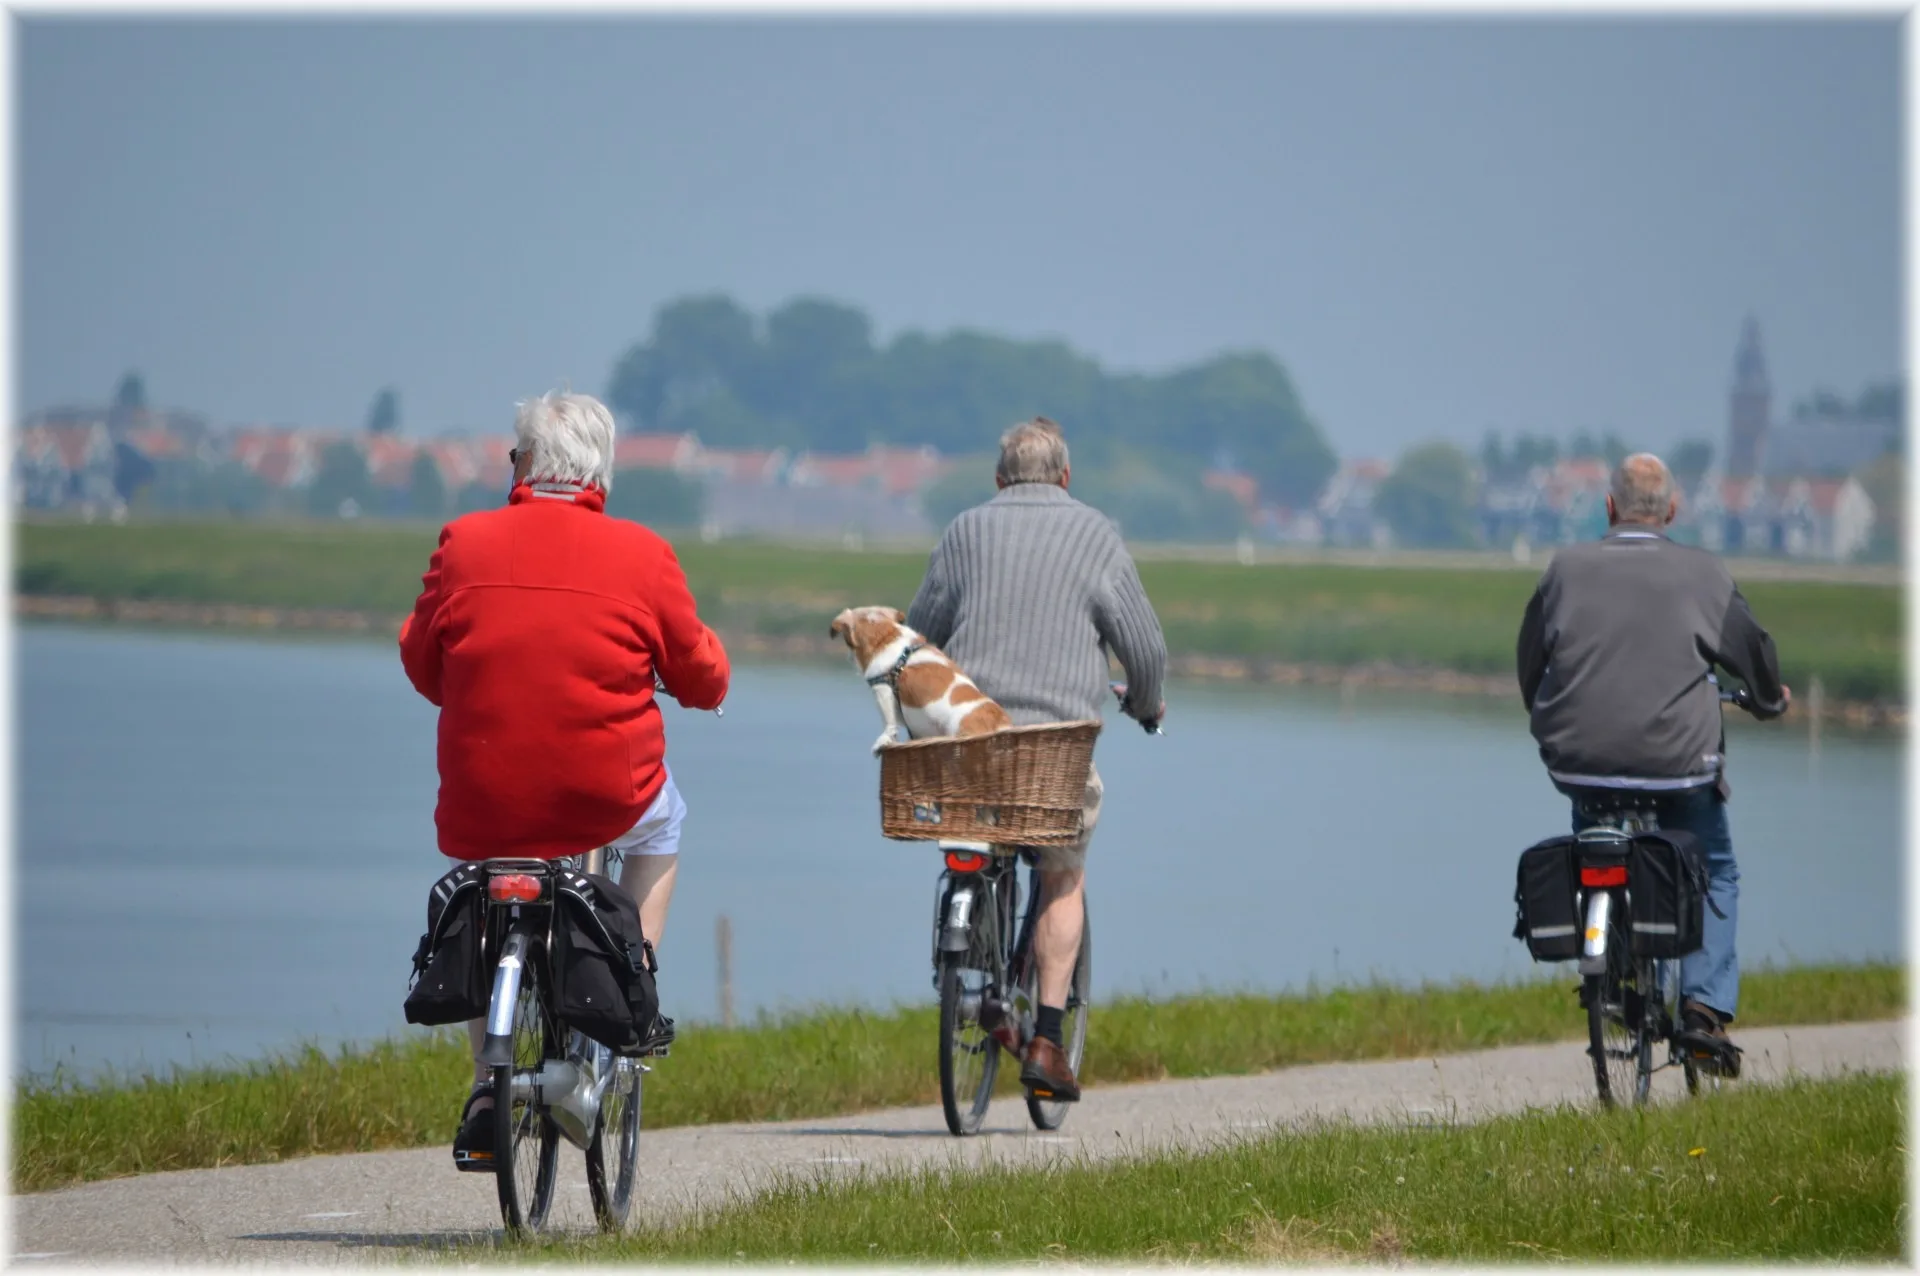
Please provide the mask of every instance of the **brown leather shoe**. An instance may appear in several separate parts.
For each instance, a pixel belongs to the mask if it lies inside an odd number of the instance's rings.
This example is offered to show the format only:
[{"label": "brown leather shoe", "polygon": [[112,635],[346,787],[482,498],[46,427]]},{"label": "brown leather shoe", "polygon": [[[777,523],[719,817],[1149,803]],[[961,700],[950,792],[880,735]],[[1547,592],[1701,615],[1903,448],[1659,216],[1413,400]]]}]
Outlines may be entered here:
[{"label": "brown leather shoe", "polygon": [[1740,1073],[1740,1048],[1731,1042],[1719,1013],[1702,1003],[1689,999],[1683,1001],[1682,1012],[1683,1026],[1678,1038],[1683,1047],[1687,1049],[1699,1068],[1729,1079],[1736,1079]]},{"label": "brown leather shoe", "polygon": [[1028,1045],[1021,1072],[1021,1082],[1034,1097],[1061,1102],[1074,1102],[1080,1099],[1080,1089],[1071,1067],[1061,1047],[1044,1037],[1034,1037]]}]

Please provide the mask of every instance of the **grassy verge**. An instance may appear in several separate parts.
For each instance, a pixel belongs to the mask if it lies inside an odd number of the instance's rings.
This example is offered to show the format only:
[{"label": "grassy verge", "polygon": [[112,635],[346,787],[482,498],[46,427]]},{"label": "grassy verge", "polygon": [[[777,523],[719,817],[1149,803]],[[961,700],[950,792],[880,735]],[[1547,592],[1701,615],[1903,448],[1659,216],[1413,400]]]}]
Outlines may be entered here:
[{"label": "grassy verge", "polygon": [[[1457,568],[1142,561],[1140,571],[1175,654],[1333,666],[1379,663],[1484,674],[1510,672],[1514,635],[1535,578],[1531,572]],[[352,610],[397,617],[410,608],[435,537],[426,526],[154,523],[128,526],[32,523],[16,525],[15,589],[28,594]],[[774,637],[818,635],[824,652],[829,617],[849,604],[884,602],[906,607],[926,566],[924,554],[859,553],[741,541],[707,545],[689,539],[677,547],[704,613],[723,630]],[[1904,694],[1902,592],[1895,586],[1766,580],[1748,585],[1746,594],[1776,640],[1787,680],[1802,685],[1817,672],[1832,695],[1845,700],[1896,700]]]},{"label": "grassy verge", "polygon": [[1633,1112],[1563,1109],[1440,1129],[1326,1127],[1201,1152],[1164,1154],[1136,1162],[1016,1171],[931,1172],[847,1183],[797,1182],[699,1225],[606,1241],[557,1240],[531,1250],[533,1256],[608,1263],[644,1260],[954,1262],[1108,1261],[1306,1263],[1395,1260],[1512,1261],[1665,1261],[1897,1260],[1903,1257],[1905,1168],[1903,1080],[1875,1076],[1736,1090],[1712,1099]]},{"label": "grassy verge", "polygon": [[[277,1160],[301,1155],[429,1145],[449,1138],[471,1072],[463,1035],[422,1034],[330,1055],[314,1050],[236,1070],[197,1070],[82,1087],[60,1079],[31,1082],[16,1090],[13,1127],[15,1191],[45,1190],[88,1180],[164,1170]],[[1281,996],[1200,996],[1157,1002],[1128,998],[1094,1008],[1085,1080],[1092,1084],[1259,1071],[1301,1063],[1417,1055],[1568,1038],[1582,1031],[1567,978],[1488,987],[1460,984],[1414,989],[1362,986]],[[822,1011],[731,1029],[692,1025],[648,1091],[649,1127],[812,1117],[939,1100],[933,1053],[937,1019],[931,1007],[886,1012]],[[1741,1025],[1869,1020],[1902,1014],[1907,1004],[1904,969],[1877,965],[1755,971],[1743,980]]]}]

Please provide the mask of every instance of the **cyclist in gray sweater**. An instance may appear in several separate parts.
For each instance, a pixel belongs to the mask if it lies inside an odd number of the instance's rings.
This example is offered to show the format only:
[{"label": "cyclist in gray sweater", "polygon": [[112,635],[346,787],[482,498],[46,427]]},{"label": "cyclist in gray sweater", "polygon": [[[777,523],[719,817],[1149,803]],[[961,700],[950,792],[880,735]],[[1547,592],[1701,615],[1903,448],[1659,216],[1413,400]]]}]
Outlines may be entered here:
[{"label": "cyclist in gray sweater", "polygon": [[1643,454],[1627,457],[1614,472],[1607,504],[1610,531],[1600,540],[1557,551],[1526,609],[1517,644],[1518,677],[1540,755],[1556,785],[1573,798],[1575,831],[1586,824],[1581,797],[1622,790],[1653,794],[1662,827],[1690,830],[1701,844],[1711,881],[1702,948],[1681,961],[1683,1038],[1722,1055],[1733,1070],[1738,1062],[1724,1029],[1737,1013],[1738,975],[1735,935],[1739,876],[1727,822],[1722,705],[1711,674],[1716,664],[1746,683],[1755,717],[1772,719],[1787,711],[1791,691],[1782,683],[1771,637],[1757,623],[1723,562],[1710,552],[1673,543],[1664,533],[1679,511],[1671,475],[1657,456]]},{"label": "cyclist in gray sweater", "polygon": [[[957,516],[931,555],[926,576],[908,612],[907,624],[948,653],[1019,726],[1099,718],[1108,688],[1110,652],[1128,675],[1122,711],[1149,726],[1162,717],[1166,651],[1162,631],[1119,533],[1103,514],[1068,495],[1069,452],[1058,426],[1042,416],[1015,426],[1002,437],[994,498]],[[1096,770],[1088,781],[1084,836],[1076,846],[1044,848],[1039,857],[1044,902],[1033,934],[1040,993],[1035,1036],[1023,1061],[1022,1081],[1070,1102],[1080,1095],[1062,1046],[1062,1020],[1084,925],[1084,866],[1087,844],[1098,818],[1104,788]]]}]

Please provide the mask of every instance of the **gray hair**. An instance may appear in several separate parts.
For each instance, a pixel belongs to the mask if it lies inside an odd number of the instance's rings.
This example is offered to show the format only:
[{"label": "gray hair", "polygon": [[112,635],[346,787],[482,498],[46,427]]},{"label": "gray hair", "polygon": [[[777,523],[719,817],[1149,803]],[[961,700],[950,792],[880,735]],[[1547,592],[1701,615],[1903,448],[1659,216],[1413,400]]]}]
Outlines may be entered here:
[{"label": "gray hair", "polygon": [[1649,453],[1638,453],[1625,458],[1614,471],[1610,487],[1616,515],[1623,522],[1665,525],[1673,502],[1674,486],[1670,471],[1658,457]]},{"label": "gray hair", "polygon": [[1013,426],[1002,435],[1000,455],[996,470],[997,477],[1006,484],[1029,483],[1058,484],[1066,474],[1069,462],[1069,453],[1059,425],[1043,415]]},{"label": "gray hair", "polygon": [[596,486],[604,492],[610,490],[613,469],[615,425],[609,409],[597,399],[583,394],[553,392],[519,404],[514,430],[519,448],[531,457],[527,478]]}]

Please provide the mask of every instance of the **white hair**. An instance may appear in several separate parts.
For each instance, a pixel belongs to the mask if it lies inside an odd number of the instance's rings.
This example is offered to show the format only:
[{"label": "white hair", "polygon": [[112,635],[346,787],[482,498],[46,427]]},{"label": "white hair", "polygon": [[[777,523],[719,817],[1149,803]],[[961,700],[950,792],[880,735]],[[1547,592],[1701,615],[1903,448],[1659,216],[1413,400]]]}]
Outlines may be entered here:
[{"label": "white hair", "polygon": [[1058,484],[1066,473],[1069,462],[1068,449],[1058,424],[1043,416],[1015,425],[1002,436],[997,475],[1006,484],[1029,483]]},{"label": "white hair", "polygon": [[615,424],[608,407],[590,395],[554,392],[518,404],[515,431],[518,447],[531,458],[527,478],[595,486],[604,492],[610,490],[613,472]]},{"label": "white hair", "polygon": [[1617,516],[1624,522],[1655,524],[1664,524],[1670,511],[1674,493],[1672,477],[1666,465],[1655,454],[1639,453],[1624,458],[1613,474],[1610,486]]}]

